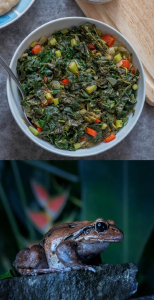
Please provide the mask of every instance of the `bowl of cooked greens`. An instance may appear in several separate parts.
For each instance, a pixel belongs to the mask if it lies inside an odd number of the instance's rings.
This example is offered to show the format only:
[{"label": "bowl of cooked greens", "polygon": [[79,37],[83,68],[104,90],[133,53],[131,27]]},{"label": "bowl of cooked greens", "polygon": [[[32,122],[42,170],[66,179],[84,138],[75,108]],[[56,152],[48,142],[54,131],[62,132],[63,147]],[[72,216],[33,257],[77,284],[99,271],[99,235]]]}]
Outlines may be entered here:
[{"label": "bowl of cooked greens", "polygon": [[[43,25],[31,33],[18,47],[11,61],[10,67],[18,78],[25,92],[26,96],[23,100],[14,82],[8,76],[7,83],[7,91],[8,99],[11,111],[17,123],[25,134],[38,145],[49,151],[59,154],[72,157],[81,157],[98,154],[109,149],[117,144],[126,137],[135,125],[141,113],[144,104],[145,96],[145,78],[143,68],[140,59],[132,45],[117,31],[113,28],[99,21],[82,17],[72,17],[52,21]],[[30,126],[23,116],[25,112],[31,124]]]}]

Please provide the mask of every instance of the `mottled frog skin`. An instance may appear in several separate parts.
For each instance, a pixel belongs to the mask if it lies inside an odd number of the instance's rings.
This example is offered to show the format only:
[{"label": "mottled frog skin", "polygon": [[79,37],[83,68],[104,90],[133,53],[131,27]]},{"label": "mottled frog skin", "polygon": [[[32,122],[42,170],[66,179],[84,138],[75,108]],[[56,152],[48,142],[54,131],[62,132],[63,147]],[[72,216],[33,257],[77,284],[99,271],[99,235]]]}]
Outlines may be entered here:
[{"label": "mottled frog skin", "polygon": [[92,265],[97,265],[101,263],[100,254],[105,251],[111,242],[121,242],[124,237],[123,232],[117,228],[115,221],[111,220],[107,220],[100,218],[95,221],[86,221],[67,223],[52,227],[45,235],[39,245],[35,245],[30,248],[25,248],[18,253],[13,264],[18,272],[23,275],[36,275],[45,273],[69,271],[73,269],[87,269],[93,271],[95,271]]}]

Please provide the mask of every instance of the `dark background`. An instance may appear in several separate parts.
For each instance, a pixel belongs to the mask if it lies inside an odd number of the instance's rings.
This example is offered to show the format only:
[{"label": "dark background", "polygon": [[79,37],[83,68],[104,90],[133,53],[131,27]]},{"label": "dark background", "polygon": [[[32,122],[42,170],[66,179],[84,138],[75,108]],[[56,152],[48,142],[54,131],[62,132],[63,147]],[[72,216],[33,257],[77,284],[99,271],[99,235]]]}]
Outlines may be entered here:
[{"label": "dark background", "polygon": [[12,264],[18,251],[24,247],[29,246],[40,241],[47,228],[38,228],[33,220],[27,215],[27,210],[48,214],[38,201],[33,191],[31,183],[34,181],[45,189],[51,197],[67,193],[67,201],[64,207],[57,209],[57,217],[53,220],[49,217],[50,226],[63,222],[68,222],[78,220],[94,220],[100,217],[107,219],[112,219],[116,221],[118,227],[123,230],[125,238],[120,244],[111,243],[109,247],[102,255],[102,262],[111,264],[129,262],[135,262],[139,268],[138,277],[139,288],[137,296],[149,295],[154,294],[154,288],[153,284],[154,276],[154,256],[153,252],[154,246],[154,192],[153,188],[154,176],[154,162],[142,162],[90,161],[55,161],[51,162],[37,161],[0,161],[0,264],[0,274],[6,272],[9,268],[13,269]]}]

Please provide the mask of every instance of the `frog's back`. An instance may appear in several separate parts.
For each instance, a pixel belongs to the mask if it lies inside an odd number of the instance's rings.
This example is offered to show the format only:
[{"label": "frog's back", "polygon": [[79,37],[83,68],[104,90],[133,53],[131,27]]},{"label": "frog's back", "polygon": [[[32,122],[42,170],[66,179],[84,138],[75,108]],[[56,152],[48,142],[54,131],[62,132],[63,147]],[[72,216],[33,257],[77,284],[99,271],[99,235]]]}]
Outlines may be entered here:
[{"label": "frog's back", "polygon": [[79,221],[81,222],[77,222],[67,223],[61,224],[53,227],[45,234],[43,238],[40,242],[40,245],[44,248],[47,243],[51,243],[55,240],[56,242],[57,247],[58,245],[61,241],[66,239],[70,236],[74,234],[74,233],[82,228],[82,227],[87,226],[92,222],[88,221]]}]

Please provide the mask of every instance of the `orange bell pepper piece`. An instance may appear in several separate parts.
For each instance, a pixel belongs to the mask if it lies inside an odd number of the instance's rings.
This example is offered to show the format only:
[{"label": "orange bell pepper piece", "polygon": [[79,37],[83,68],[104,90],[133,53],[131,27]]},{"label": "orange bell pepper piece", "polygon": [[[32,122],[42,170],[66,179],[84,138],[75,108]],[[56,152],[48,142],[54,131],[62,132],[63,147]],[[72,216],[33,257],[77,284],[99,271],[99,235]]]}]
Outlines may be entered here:
[{"label": "orange bell pepper piece", "polygon": [[122,64],[121,67],[124,67],[128,69],[130,68],[130,61],[128,60],[121,60]]},{"label": "orange bell pepper piece", "polygon": [[88,127],[86,129],[86,133],[87,133],[95,138],[96,138],[97,134],[97,130],[96,132],[95,130]]},{"label": "orange bell pepper piece", "polygon": [[35,46],[32,48],[32,52],[35,56],[36,55],[42,50],[42,48],[39,44]]},{"label": "orange bell pepper piece", "polygon": [[116,137],[117,136],[113,133],[112,133],[103,141],[107,143],[115,139]]},{"label": "orange bell pepper piece", "polygon": [[106,34],[102,36],[102,38],[106,43],[107,46],[110,47],[112,46],[115,40],[113,37],[108,34]]}]

